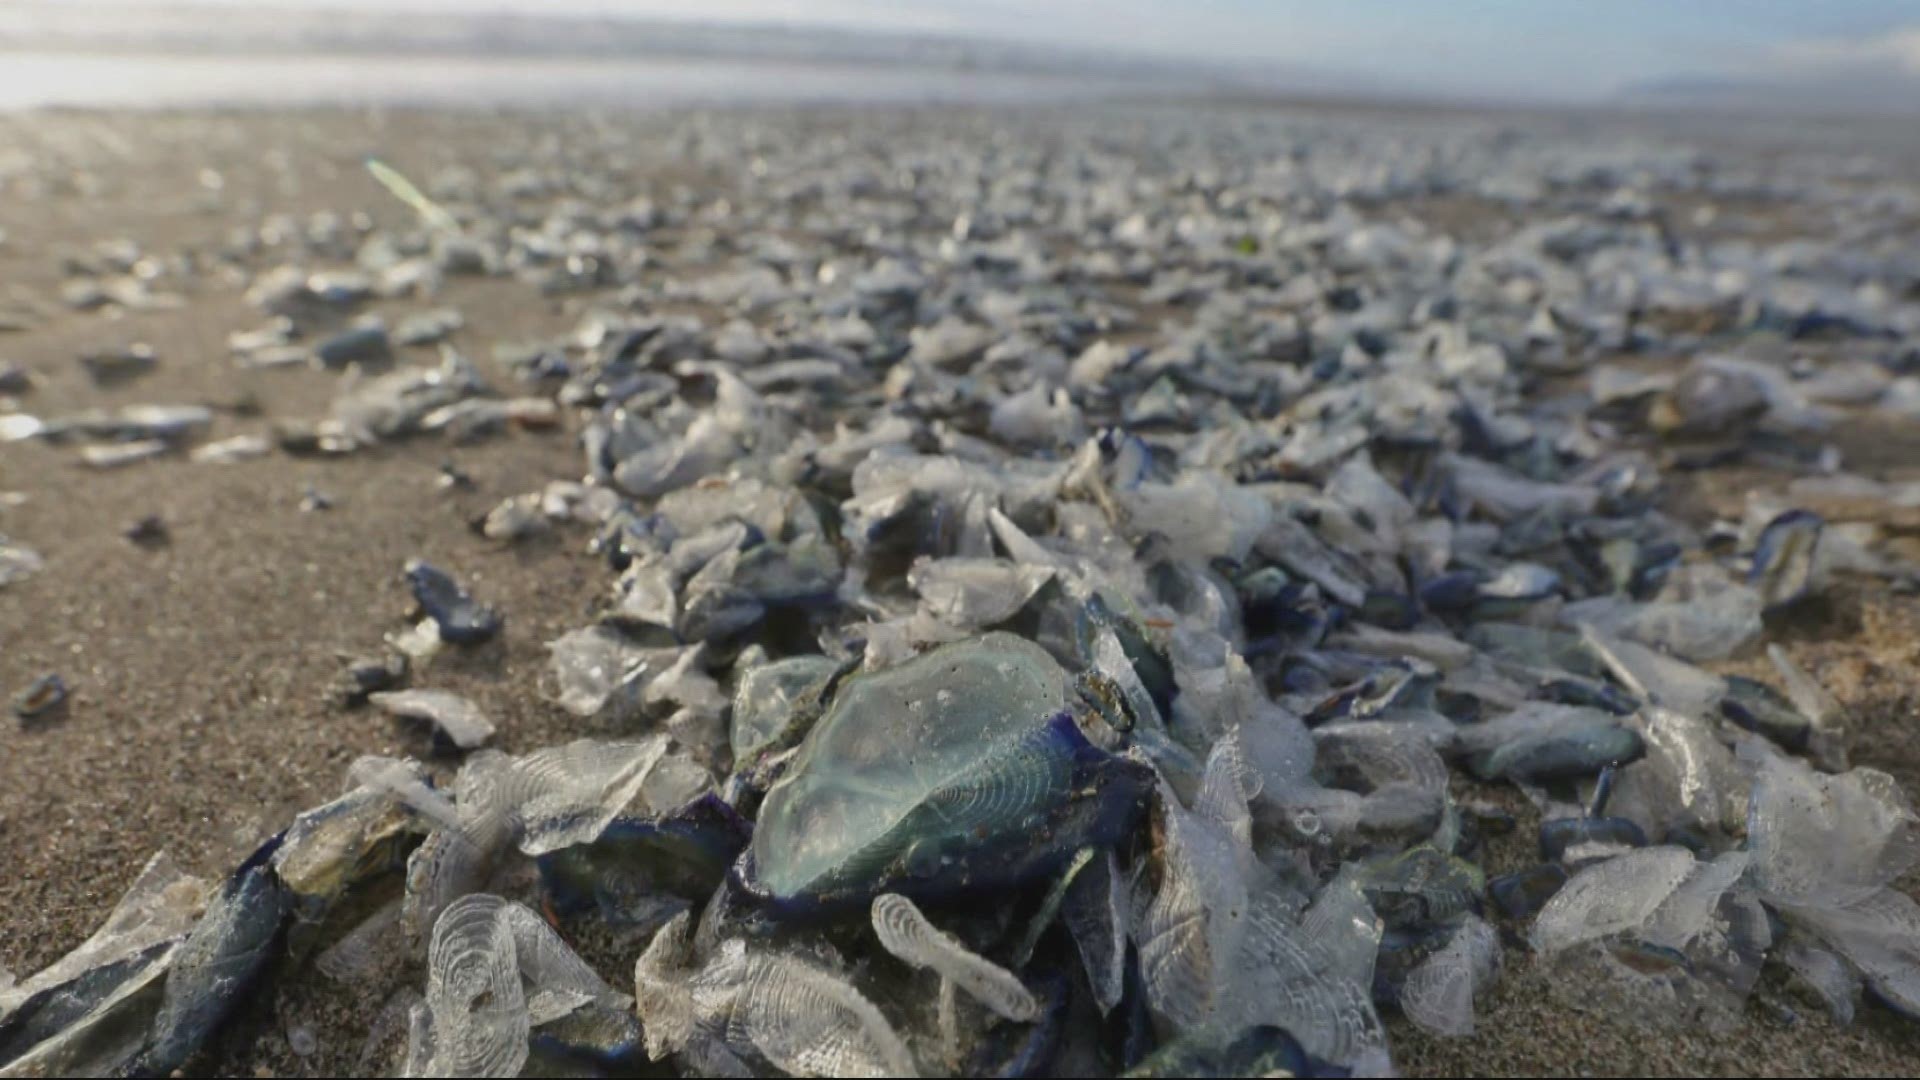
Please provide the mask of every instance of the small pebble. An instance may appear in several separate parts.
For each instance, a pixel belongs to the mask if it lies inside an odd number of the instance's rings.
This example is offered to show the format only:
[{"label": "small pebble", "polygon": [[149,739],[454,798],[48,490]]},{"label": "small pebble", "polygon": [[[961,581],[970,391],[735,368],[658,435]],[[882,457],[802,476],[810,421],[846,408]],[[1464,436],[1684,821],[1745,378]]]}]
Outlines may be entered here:
[{"label": "small pebble", "polygon": [[333,497],[309,483],[304,487],[299,506],[300,511],[309,513],[331,510],[335,504]]},{"label": "small pebble", "polygon": [[123,536],[138,547],[155,548],[166,546],[171,540],[170,531],[164,520],[158,514],[149,514],[137,520],[123,531]]}]

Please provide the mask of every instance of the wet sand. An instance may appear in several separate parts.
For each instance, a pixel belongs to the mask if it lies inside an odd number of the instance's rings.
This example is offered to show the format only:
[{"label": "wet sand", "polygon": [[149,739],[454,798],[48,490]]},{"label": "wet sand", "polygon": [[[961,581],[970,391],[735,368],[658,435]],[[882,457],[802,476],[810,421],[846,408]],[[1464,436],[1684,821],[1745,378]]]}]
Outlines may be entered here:
[{"label": "wet sand", "polygon": [[[0,530],[45,554],[45,572],[0,592],[0,686],[10,694],[44,671],[59,671],[75,691],[65,715],[30,727],[0,722],[0,966],[24,977],[91,934],[145,860],[162,847],[211,880],[294,815],[340,791],[347,764],[360,753],[426,753],[426,742],[376,712],[343,710],[325,699],[344,656],[367,652],[403,623],[410,602],[398,576],[404,560],[421,555],[454,571],[508,620],[499,640],[437,662],[431,684],[473,696],[499,723],[501,748],[522,751],[589,732],[539,693],[546,641],[585,622],[610,581],[576,527],[510,549],[479,537],[467,523],[502,498],[580,472],[572,419],[558,432],[518,432],[466,447],[426,437],[327,461],[275,455],[232,465],[194,464],[179,456],[103,473],[78,466],[73,448],[21,443],[0,447],[0,490],[25,494],[24,504],[0,510]],[[146,401],[223,405],[208,439],[269,431],[272,419],[322,415],[338,376],[305,369],[239,372],[227,357],[226,334],[261,324],[233,285],[206,274],[181,309],[109,316],[59,307],[60,252],[123,236],[154,253],[210,248],[254,209],[364,211],[382,225],[403,226],[409,213],[363,176],[358,161],[371,151],[416,174],[453,160],[490,173],[500,132],[549,119],[452,113],[251,112],[211,128],[189,114],[59,113],[0,119],[0,309],[43,303],[33,327],[0,334],[0,354],[43,378],[21,406],[38,414]],[[1920,1061],[1920,1026],[1870,1005],[1851,1029],[1837,1030],[1819,1009],[1763,982],[1738,1032],[1648,1033],[1572,1011],[1551,997],[1522,959],[1481,1008],[1477,1036],[1441,1041],[1392,1018],[1394,1059],[1408,1074],[1886,1074]],[[1815,633],[1782,626],[1775,635],[1838,695],[1856,720],[1855,763],[1882,767],[1919,792],[1920,601],[1874,589],[1841,587]],[[392,1059],[362,1054],[383,1000],[329,984],[310,970],[281,971],[190,1072],[230,1075],[313,1075],[392,1068]],[[515,281],[454,279],[433,304],[461,307],[469,322],[452,340],[486,366],[493,343],[557,336],[573,328],[587,300],[551,301]],[[81,348],[148,341],[162,357],[157,373],[108,390],[92,386],[73,359]],[[1744,490],[1788,479],[1748,469],[1676,483],[1675,512],[1698,516],[1705,505],[1737,513]],[[664,145],[658,167],[631,176],[632,195],[725,181]],[[1501,801],[1522,814],[1521,828],[1493,848],[1490,875],[1527,862],[1532,814],[1511,790],[1480,788],[1457,795]],[[1872,433],[1841,434],[1872,476],[1920,476],[1920,461],[1876,452]],[[149,513],[165,519],[172,542],[151,551],[128,542],[121,530]],[[439,466],[449,459],[475,478],[475,491],[440,491]],[[298,506],[309,483],[334,498],[332,510],[305,514]],[[642,139],[667,121],[645,115],[618,119]],[[285,1034],[310,1029],[318,1050],[295,1057]],[[617,986],[630,980],[631,953],[602,971]],[[374,303],[391,323],[427,304]],[[216,197],[201,179],[203,168],[221,173]],[[555,149],[569,151],[566,126],[555,127]]]}]

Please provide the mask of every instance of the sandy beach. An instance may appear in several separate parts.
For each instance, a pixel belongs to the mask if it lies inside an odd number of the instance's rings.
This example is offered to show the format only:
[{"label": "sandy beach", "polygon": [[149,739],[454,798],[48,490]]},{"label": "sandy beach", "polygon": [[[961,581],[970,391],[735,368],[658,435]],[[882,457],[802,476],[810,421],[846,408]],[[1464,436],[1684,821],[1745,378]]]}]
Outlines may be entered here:
[{"label": "sandy beach", "polygon": [[[469,524],[502,499],[581,472],[580,419],[565,409],[557,430],[512,430],[466,446],[427,435],[328,460],[275,452],[232,464],[199,463],[178,454],[114,470],[83,468],[72,448],[33,441],[0,446],[0,490],[21,496],[0,509],[0,532],[43,553],[44,572],[0,591],[0,686],[10,695],[44,672],[59,672],[73,689],[64,715],[0,729],[0,967],[25,977],[91,934],[148,856],[162,849],[212,881],[301,811],[341,792],[348,763],[361,754],[428,754],[427,740],[373,709],[344,710],[326,695],[346,658],[375,651],[411,609],[400,568],[416,556],[448,568],[506,616],[498,639],[435,662],[433,685],[471,696],[500,726],[496,746],[515,753],[594,733],[543,694],[548,641],[590,620],[610,579],[580,525],[510,546],[481,537]],[[145,402],[208,404],[216,414],[205,441],[272,432],[279,421],[323,416],[342,376],[308,367],[244,371],[230,358],[227,335],[262,322],[241,298],[247,274],[217,257],[230,231],[281,213],[297,224],[324,210],[378,229],[410,228],[414,215],[369,179],[360,162],[372,154],[417,177],[460,165],[493,177],[533,150],[549,164],[577,157],[619,181],[618,199],[714,205],[751,178],[754,162],[715,160],[680,113],[527,114],[446,111],[273,109],[225,112],[32,111],[0,118],[0,307],[21,325],[0,332],[0,355],[36,377],[16,407],[40,415]],[[1442,1040],[1390,1018],[1395,1063],[1409,1075],[1875,1075],[1903,1071],[1920,1058],[1920,1027],[1872,1004],[1845,1030],[1769,976],[1754,993],[1735,1032],[1647,1032],[1558,1004],[1519,949],[1468,1039]],[[1920,598],[1862,579],[1840,583],[1807,622],[1768,630],[1839,698],[1853,722],[1853,758],[1920,792]],[[298,971],[279,970],[188,1072],[224,1075],[322,1075],[393,1068],[404,1030],[375,1030],[387,1001]],[[433,300],[373,300],[389,324],[426,307],[459,307],[467,322],[450,340],[492,374],[495,344],[560,339],[610,293],[547,296],[505,277],[449,279]],[[195,273],[164,279],[182,300],[174,310],[73,310],[59,302],[64,258],[122,238],[161,259],[193,253]],[[1739,514],[1748,490],[1784,490],[1791,474],[1749,464],[1674,476],[1662,494],[1666,511],[1696,525]],[[1413,197],[1361,206],[1368,220],[1415,223],[1431,237],[1500,234],[1519,227],[1496,206]],[[1882,481],[1920,480],[1920,429],[1890,422],[1830,434],[1852,470]],[[1456,798],[1500,802],[1521,820],[1487,855],[1489,876],[1532,862],[1534,810],[1512,790],[1454,777]],[[75,359],[85,349],[147,342],[161,359],[154,373],[110,388],[93,385]],[[747,124],[800,125],[826,139],[859,135],[874,121],[827,109],[753,114]],[[1748,202],[1701,229],[1807,227],[1790,206]],[[631,989],[631,954],[587,947],[610,984]],[[166,522],[166,543],[143,547],[122,534],[147,514]],[[771,238],[730,235],[720,219],[697,225],[719,249]],[[1762,676],[1766,660],[1749,652],[1717,667]],[[1137,339],[1154,340],[1156,309],[1143,304]],[[441,484],[447,462],[473,478],[470,489]],[[330,509],[302,510],[309,489],[325,493]],[[726,313],[691,303],[684,309],[723,322]],[[402,360],[429,361],[431,349],[403,349]]]}]

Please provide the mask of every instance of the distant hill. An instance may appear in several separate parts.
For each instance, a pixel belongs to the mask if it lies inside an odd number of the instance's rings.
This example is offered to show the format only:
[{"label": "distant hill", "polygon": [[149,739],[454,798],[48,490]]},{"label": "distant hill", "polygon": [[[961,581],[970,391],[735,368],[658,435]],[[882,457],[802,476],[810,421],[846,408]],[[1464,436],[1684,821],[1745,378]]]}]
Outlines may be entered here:
[{"label": "distant hill", "polygon": [[1231,97],[1418,102],[1432,95],[1335,70],[1238,61],[1222,62],[985,38],[818,24],[677,21],[576,15],[460,14],[247,8],[188,3],[140,7],[49,0],[0,2],[0,49],[246,54],[301,53],[541,56],[731,58],[900,66],[962,71],[1087,76],[1138,83],[1153,90]]},{"label": "distant hill", "polygon": [[1043,71],[1190,78],[1204,73],[1203,66],[1160,58],[1111,55],[1006,41],[794,24],[703,23],[573,15],[545,16],[498,13],[458,14],[250,8],[185,4],[162,7],[98,4],[17,2],[0,7],[0,48],[141,50],[159,52],[299,52],[609,56],[661,55],[750,57],[962,67],[975,70]]}]

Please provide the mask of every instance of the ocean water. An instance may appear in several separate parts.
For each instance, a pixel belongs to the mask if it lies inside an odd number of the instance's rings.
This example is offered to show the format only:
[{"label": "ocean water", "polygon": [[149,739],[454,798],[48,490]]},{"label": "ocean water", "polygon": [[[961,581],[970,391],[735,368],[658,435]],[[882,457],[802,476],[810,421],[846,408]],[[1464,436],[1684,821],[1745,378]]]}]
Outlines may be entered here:
[{"label": "ocean water", "polygon": [[633,107],[794,103],[885,104],[949,103],[988,104],[1072,102],[1140,96],[1144,88],[1133,81],[1086,76],[769,59],[652,56],[633,59],[424,55],[280,55],[0,52],[0,111],[51,106],[140,107],[333,105],[365,104],[480,107],[591,104]]}]

